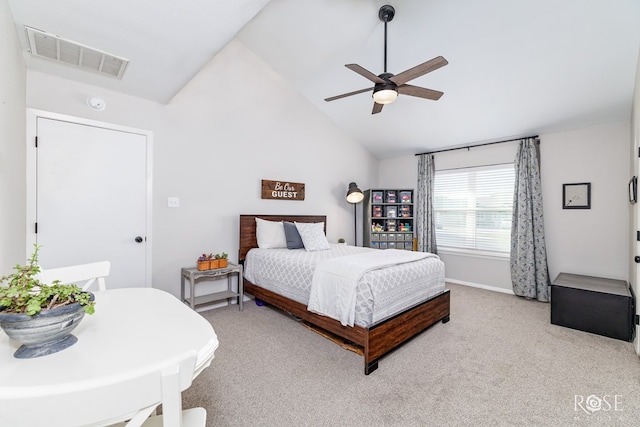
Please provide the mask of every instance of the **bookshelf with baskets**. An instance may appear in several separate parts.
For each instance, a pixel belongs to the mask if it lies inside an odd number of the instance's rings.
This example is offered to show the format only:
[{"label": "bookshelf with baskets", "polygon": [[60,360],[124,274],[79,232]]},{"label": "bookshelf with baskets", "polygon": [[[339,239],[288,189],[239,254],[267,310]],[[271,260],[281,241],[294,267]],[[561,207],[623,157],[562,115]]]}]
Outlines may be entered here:
[{"label": "bookshelf with baskets", "polygon": [[410,189],[369,189],[364,192],[363,246],[379,249],[400,249],[413,250],[414,232],[414,191]]}]

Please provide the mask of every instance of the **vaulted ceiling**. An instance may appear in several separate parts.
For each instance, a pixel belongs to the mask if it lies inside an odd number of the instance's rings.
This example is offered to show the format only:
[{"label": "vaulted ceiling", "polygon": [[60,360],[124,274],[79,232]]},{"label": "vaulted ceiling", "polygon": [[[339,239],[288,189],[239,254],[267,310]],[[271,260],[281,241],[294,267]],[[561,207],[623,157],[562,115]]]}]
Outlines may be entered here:
[{"label": "vaulted ceiling", "polygon": [[[640,46],[640,0],[482,0],[407,0],[385,1],[363,0],[196,0],[186,1],[122,0],[9,0],[28,68],[112,89],[165,104],[234,37],[246,46],[335,123],[380,158],[574,128],[629,119]],[[450,63],[409,83],[445,92],[438,102],[402,95],[379,114],[372,114],[371,91],[325,103],[325,97],[372,87],[373,83],[343,65],[355,63],[376,74],[383,73],[384,24],[378,19],[378,9],[386,3],[395,7],[395,17],[388,24],[387,71],[395,74],[441,55]],[[131,60],[121,80],[30,56],[24,25]]]}]

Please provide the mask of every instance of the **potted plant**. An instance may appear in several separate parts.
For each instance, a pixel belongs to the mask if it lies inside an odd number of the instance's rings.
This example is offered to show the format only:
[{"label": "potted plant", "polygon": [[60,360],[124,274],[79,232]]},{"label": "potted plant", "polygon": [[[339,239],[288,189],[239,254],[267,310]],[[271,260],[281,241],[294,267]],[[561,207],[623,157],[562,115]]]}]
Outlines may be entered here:
[{"label": "potted plant", "polygon": [[210,269],[215,269],[219,268],[219,256],[217,253],[216,255],[212,255],[210,261]]},{"label": "potted plant", "polygon": [[95,310],[95,301],[92,293],[84,291],[75,284],[62,284],[57,280],[50,284],[41,283],[38,277],[40,270],[38,263],[38,254],[39,246],[34,245],[34,251],[27,264],[14,266],[15,272],[0,278],[0,284],[6,282],[8,286],[0,286],[0,326],[9,337],[23,345],[13,354],[18,358],[29,358],[42,356],[57,352],[74,344],[78,339],[70,333],[80,322],[86,313],[93,314]]},{"label": "potted plant", "polygon": [[213,256],[212,254],[208,254],[203,253],[197,260],[197,269],[200,271],[208,270],[212,268],[211,263]]},{"label": "potted plant", "polygon": [[214,255],[216,260],[217,258],[218,263],[218,267],[216,268],[226,268],[228,265],[228,258],[227,260],[228,255],[229,254],[223,253]]}]

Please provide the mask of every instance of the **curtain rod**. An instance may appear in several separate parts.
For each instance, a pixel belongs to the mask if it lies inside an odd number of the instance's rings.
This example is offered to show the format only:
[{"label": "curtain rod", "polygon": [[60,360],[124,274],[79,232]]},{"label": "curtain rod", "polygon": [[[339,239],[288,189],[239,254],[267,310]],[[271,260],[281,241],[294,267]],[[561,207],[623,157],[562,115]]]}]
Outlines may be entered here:
[{"label": "curtain rod", "polygon": [[516,141],[524,139],[533,138],[538,138],[540,135],[533,135],[529,136],[500,141],[491,142],[473,145],[439,150],[434,151],[415,154],[415,156],[419,156],[425,154],[434,154],[438,153],[451,151],[463,149],[467,149],[468,150],[472,148],[484,146],[497,144]]}]

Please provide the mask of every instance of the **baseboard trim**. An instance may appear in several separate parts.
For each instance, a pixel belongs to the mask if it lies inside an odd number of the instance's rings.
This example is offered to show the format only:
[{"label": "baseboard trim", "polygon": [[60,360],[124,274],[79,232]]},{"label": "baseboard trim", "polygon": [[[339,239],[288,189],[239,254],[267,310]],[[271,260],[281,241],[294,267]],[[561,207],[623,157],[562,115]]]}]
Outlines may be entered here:
[{"label": "baseboard trim", "polygon": [[481,284],[472,282],[460,281],[461,280],[451,279],[445,278],[445,282],[462,285],[472,287],[483,289],[491,291],[503,293],[513,295],[515,295],[513,291],[508,289],[491,286]]}]

